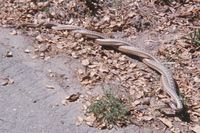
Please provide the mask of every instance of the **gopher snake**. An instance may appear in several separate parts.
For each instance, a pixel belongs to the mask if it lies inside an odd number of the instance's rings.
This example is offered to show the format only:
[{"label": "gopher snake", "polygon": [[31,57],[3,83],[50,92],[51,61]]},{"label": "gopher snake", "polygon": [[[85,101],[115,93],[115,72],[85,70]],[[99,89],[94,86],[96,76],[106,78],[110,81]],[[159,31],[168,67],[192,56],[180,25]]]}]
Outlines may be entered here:
[{"label": "gopher snake", "polygon": [[[147,65],[149,67],[155,70],[161,74],[161,80],[165,91],[173,98],[176,103],[176,108],[174,109],[178,112],[181,112],[183,109],[183,104],[182,99],[177,93],[177,89],[171,71],[169,70],[160,62],[152,55],[136,47],[132,47],[130,42],[124,41],[125,40],[115,39],[109,38],[109,37],[101,33],[93,31],[88,30],[81,27],[72,25],[68,25],[52,24],[50,22],[50,27],[55,30],[68,30],[74,33],[79,33],[83,35],[88,38],[96,40],[95,41],[95,42],[103,46],[109,46],[117,50],[126,54],[137,56],[141,58],[143,63]],[[48,23],[43,23],[44,26],[49,25]],[[32,27],[36,27],[38,26],[34,26]]]}]

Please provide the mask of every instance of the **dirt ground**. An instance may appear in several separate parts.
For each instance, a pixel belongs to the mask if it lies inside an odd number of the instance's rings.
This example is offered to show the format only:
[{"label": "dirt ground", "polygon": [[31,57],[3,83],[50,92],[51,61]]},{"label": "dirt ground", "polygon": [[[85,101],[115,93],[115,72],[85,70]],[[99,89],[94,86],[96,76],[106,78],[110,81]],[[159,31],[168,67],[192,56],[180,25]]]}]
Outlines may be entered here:
[{"label": "dirt ground", "polygon": [[[0,30],[0,79],[1,83],[0,90],[0,113],[0,132],[7,132],[81,132],[155,132],[181,132],[186,133],[194,132],[198,133],[200,128],[200,47],[193,44],[189,38],[189,33],[197,30],[200,23],[200,2],[195,0],[177,1],[169,1],[159,0],[145,1],[139,0],[135,1],[107,0],[103,1],[89,0],[30,0],[26,1],[22,0],[10,0],[6,1],[0,1],[0,23],[2,28]],[[130,41],[133,46],[141,48],[154,55],[173,72],[174,79],[175,79],[186,106],[185,114],[169,116],[165,115],[157,110],[161,108],[166,112],[173,112],[167,104],[171,102],[171,98],[164,92],[160,83],[160,75],[146,66],[135,57],[132,58],[111,49],[98,46],[95,42],[71,33],[67,31],[57,31],[39,24],[45,22],[51,22],[55,23],[77,25],[88,29]],[[107,129],[102,130],[95,127],[85,115],[85,111],[83,108],[95,98],[102,94],[102,86],[109,85],[116,95],[131,105],[132,124],[126,127]],[[65,98],[80,93],[80,97],[72,102],[70,102]],[[29,25],[34,23],[34,27]]]},{"label": "dirt ground", "polygon": [[[34,42],[31,38],[24,35],[18,35],[14,36],[10,34],[14,29],[10,29],[0,28],[0,43],[1,47],[0,52],[0,77],[1,81],[0,94],[0,133],[36,133],[40,132],[47,133],[64,133],[71,132],[76,133],[111,132],[137,132],[158,132],[159,130],[146,127],[140,127],[133,125],[123,129],[103,130],[103,131],[83,125],[79,126],[76,125],[77,117],[84,114],[81,110],[82,106],[78,101],[64,106],[62,102],[67,95],[79,92],[84,93],[84,88],[77,79],[76,70],[81,67],[81,63],[77,60],[63,54],[59,54],[55,56],[47,61],[35,58],[34,49]],[[8,51],[12,53],[12,57],[5,57]],[[30,53],[25,53],[26,49],[30,49]]]}]

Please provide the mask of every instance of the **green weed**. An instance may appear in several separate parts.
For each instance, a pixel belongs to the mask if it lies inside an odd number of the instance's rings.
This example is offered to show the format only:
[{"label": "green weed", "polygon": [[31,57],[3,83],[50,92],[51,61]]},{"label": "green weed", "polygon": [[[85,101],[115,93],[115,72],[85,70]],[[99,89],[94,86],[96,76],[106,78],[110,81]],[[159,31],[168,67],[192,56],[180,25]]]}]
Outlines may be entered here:
[{"label": "green weed", "polygon": [[94,101],[89,107],[89,112],[94,114],[96,118],[99,123],[105,123],[107,127],[108,126],[112,125],[118,125],[119,123],[123,123],[128,120],[128,110],[122,101],[113,95],[114,94],[110,92],[112,91],[106,91],[104,97],[103,97],[99,100]]},{"label": "green weed", "polygon": [[190,34],[190,38],[189,39],[191,44],[195,47],[199,47],[200,45],[200,29],[196,29],[195,31]]}]

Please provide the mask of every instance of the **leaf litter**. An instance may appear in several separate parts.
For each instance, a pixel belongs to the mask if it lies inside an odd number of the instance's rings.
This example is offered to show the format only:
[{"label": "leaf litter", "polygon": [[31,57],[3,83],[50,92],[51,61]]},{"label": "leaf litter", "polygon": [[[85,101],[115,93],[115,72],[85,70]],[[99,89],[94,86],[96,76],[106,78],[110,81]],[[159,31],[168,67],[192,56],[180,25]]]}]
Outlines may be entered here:
[{"label": "leaf litter", "polygon": [[[80,61],[85,68],[77,70],[77,74],[81,84],[90,89],[99,84],[104,84],[108,83],[121,84],[116,89],[122,94],[126,91],[124,102],[129,101],[131,108],[131,113],[135,124],[146,123],[146,126],[154,127],[157,122],[160,127],[164,126],[167,130],[168,129],[174,132],[178,129],[183,132],[190,132],[191,130],[198,133],[198,123],[200,123],[200,93],[199,89],[200,83],[199,81],[200,77],[200,56],[199,47],[191,44],[191,42],[184,38],[190,32],[194,30],[192,27],[198,25],[200,21],[199,7],[200,5],[199,1],[193,1],[189,0],[181,1],[168,1],[157,0],[149,1],[139,0],[134,2],[130,0],[126,1],[115,0],[111,1],[100,1],[96,3],[95,10],[83,1],[78,0],[70,1],[56,0],[36,1],[22,1],[4,1],[0,14],[1,25],[9,27],[14,26],[25,30],[23,32],[35,37],[38,43],[35,49],[35,53],[41,58],[46,59],[50,58],[59,53],[64,53]],[[164,101],[169,102],[169,97],[162,90],[157,73],[146,67],[141,63],[115,51],[96,45],[92,40],[88,40],[79,35],[74,35],[66,31],[57,31],[40,26],[23,26],[23,24],[34,24],[39,25],[44,22],[51,22],[63,24],[68,24],[79,25],[88,29],[104,33],[112,36],[113,32],[122,32],[123,36],[135,39],[143,33],[156,33],[158,36],[157,40],[161,43],[156,54],[163,62],[167,62],[174,75],[174,77],[178,84],[181,93],[188,108],[189,115],[192,122],[188,123],[183,126],[183,122],[173,117],[168,117],[156,111],[161,106],[166,105]],[[95,119],[93,115],[86,118],[86,123],[92,127]],[[91,95],[86,96],[85,102],[90,102],[93,94],[91,89]],[[80,96],[71,94],[77,98],[69,98],[68,101],[76,101]],[[13,30],[11,34],[16,35],[17,31]],[[12,57],[12,53],[7,53],[8,57]],[[149,102],[141,102],[145,99]],[[84,119],[79,118],[80,121],[84,121]],[[104,123],[101,127],[105,127]]]}]

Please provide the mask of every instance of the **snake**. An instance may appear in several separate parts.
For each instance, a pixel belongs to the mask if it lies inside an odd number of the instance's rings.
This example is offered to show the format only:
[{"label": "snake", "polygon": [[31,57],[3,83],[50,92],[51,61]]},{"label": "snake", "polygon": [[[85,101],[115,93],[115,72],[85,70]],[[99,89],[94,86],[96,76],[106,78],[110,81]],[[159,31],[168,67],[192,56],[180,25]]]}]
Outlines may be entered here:
[{"label": "snake", "polygon": [[52,29],[59,30],[71,30],[73,33],[77,33],[81,34],[86,37],[91,39],[95,39],[95,42],[103,46],[109,46],[117,50],[126,54],[137,56],[141,58],[142,58],[142,62],[152,69],[157,71],[157,72],[161,74],[161,80],[163,87],[164,91],[174,100],[176,104],[176,108],[174,109],[178,112],[181,112],[183,109],[183,102],[181,97],[177,92],[177,88],[175,84],[175,81],[172,74],[170,70],[165,67],[157,58],[145,51],[137,47],[133,47],[132,43],[129,42],[124,40],[113,38],[108,37],[108,36],[101,33],[95,31],[91,31],[84,28],[78,26],[68,25],[61,26],[57,25],[58,26],[53,26]]},{"label": "snake", "polygon": [[[56,30],[67,30],[72,32],[73,33],[77,33],[81,34],[86,37],[92,39],[94,39],[96,43],[102,46],[108,46],[121,52],[126,54],[136,56],[141,58],[143,63],[152,69],[158,72],[161,76],[161,80],[163,87],[164,91],[175,101],[176,105],[175,111],[178,112],[184,111],[183,110],[184,108],[182,98],[177,92],[177,88],[175,84],[175,81],[172,74],[170,70],[165,67],[158,59],[144,50],[137,47],[133,47],[132,43],[121,39],[113,38],[112,38],[107,35],[103,35],[105,34],[94,31],[88,30],[84,28],[77,26],[73,25],[57,24],[51,24],[51,29]],[[45,25],[48,25],[48,23],[45,23]]]}]

